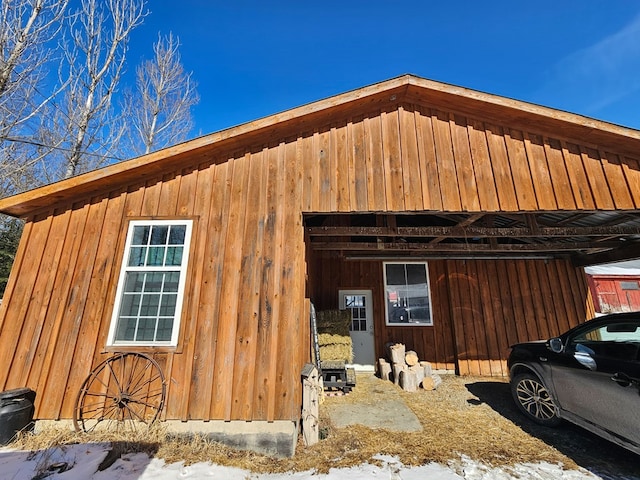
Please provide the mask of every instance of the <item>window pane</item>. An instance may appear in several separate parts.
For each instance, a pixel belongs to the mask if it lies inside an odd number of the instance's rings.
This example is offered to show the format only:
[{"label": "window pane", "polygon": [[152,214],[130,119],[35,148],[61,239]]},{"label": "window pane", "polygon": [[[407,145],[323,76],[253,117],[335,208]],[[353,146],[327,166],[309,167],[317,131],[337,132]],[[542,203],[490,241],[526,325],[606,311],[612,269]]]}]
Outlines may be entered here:
[{"label": "window pane", "polygon": [[122,316],[119,320],[118,325],[115,336],[115,340],[120,341],[133,341],[135,336],[136,318],[122,318]]},{"label": "window pane", "polygon": [[156,335],[156,341],[169,341],[171,338],[173,327],[173,318],[159,318],[158,323],[158,327]]},{"label": "window pane", "polygon": [[145,274],[140,272],[127,272],[125,282],[124,293],[141,292],[144,284]]},{"label": "window pane", "polygon": [[162,272],[154,272],[146,274],[146,279],[144,291],[147,292],[162,292],[163,281],[165,274]]},{"label": "window pane", "polygon": [[170,266],[178,266],[182,264],[182,259],[183,247],[167,247],[167,255],[165,265]]},{"label": "window pane", "polygon": [[165,247],[150,247],[148,253],[146,265],[149,266],[162,266],[164,261]]},{"label": "window pane", "polygon": [[135,267],[144,265],[144,262],[146,254],[146,247],[133,247],[130,249],[130,253],[128,262],[128,266],[133,266]]},{"label": "window pane", "polygon": [[427,280],[426,275],[425,264],[406,264],[407,284],[410,285],[426,285]]},{"label": "window pane", "polygon": [[151,232],[150,245],[166,245],[167,236],[169,227],[167,226],[153,226]]},{"label": "window pane", "polygon": [[139,308],[141,297],[141,295],[137,294],[125,294],[123,297],[121,306],[120,311],[120,315],[126,317],[130,316],[134,317],[138,315]]},{"label": "window pane", "polygon": [[141,318],[139,322],[138,327],[136,338],[137,341],[153,341],[155,336],[156,319],[145,319]]},{"label": "window pane", "polygon": [[140,307],[140,316],[143,317],[157,316],[160,299],[160,294],[142,294],[142,299]]},{"label": "window pane", "polygon": [[162,297],[159,314],[161,316],[173,316],[175,313],[176,304],[177,300],[177,294],[164,294]]},{"label": "window pane", "polygon": [[148,245],[148,239],[150,228],[149,226],[135,226],[134,229],[133,236],[131,244],[134,245]]},{"label": "window pane", "polygon": [[173,225],[170,230],[169,239],[169,245],[184,245],[186,232],[186,225]]},{"label": "window pane", "polygon": [[404,264],[386,264],[386,277],[387,285],[405,285],[405,273]]},{"label": "window pane", "polygon": [[167,272],[165,275],[164,287],[163,292],[178,292],[180,273],[178,272]]}]

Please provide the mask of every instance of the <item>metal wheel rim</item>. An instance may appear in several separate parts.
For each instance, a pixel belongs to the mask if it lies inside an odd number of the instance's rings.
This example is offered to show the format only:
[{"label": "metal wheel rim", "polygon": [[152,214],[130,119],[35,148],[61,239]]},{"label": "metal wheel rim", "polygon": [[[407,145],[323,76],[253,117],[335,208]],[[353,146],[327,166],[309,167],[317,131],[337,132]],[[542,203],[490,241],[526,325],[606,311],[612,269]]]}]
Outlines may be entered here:
[{"label": "metal wheel rim", "polygon": [[541,420],[550,420],[556,416],[556,410],[554,402],[544,385],[537,381],[530,379],[524,379],[517,384],[517,397],[520,404],[531,416]]},{"label": "metal wheel rim", "polygon": [[156,421],[164,405],[166,393],[166,384],[164,375],[158,363],[147,355],[136,353],[119,353],[100,363],[89,375],[82,384],[76,400],[73,420],[76,431],[90,432],[99,429],[122,431],[135,431]]}]

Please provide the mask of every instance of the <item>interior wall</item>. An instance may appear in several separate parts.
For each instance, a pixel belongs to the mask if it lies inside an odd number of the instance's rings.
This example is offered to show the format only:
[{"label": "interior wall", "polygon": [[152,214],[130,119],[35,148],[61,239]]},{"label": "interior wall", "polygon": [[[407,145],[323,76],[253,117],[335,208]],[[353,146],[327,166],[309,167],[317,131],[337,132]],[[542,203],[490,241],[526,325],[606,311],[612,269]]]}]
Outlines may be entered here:
[{"label": "interior wall", "polygon": [[430,361],[436,369],[454,370],[461,375],[508,376],[506,365],[510,345],[524,341],[552,337],[594,316],[593,302],[587,286],[583,270],[575,268],[566,260],[433,260],[428,262],[433,312],[433,326],[386,326],[384,314],[383,262],[370,260],[356,261],[342,259],[335,254],[316,252],[309,263],[309,278],[310,296],[317,310],[338,309],[338,289],[371,289],[373,296],[375,344],[377,358],[383,356],[387,342],[399,342],[416,351],[421,359]]}]

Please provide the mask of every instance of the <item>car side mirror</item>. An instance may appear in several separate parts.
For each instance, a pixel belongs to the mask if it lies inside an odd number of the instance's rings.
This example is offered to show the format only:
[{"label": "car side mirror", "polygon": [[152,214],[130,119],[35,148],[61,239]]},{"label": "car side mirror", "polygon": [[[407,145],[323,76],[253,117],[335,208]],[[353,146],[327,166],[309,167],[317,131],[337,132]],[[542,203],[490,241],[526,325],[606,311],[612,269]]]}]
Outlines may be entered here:
[{"label": "car side mirror", "polygon": [[550,339],[547,344],[548,347],[552,352],[557,353],[561,353],[564,349],[562,341],[560,338],[555,337],[555,338]]}]

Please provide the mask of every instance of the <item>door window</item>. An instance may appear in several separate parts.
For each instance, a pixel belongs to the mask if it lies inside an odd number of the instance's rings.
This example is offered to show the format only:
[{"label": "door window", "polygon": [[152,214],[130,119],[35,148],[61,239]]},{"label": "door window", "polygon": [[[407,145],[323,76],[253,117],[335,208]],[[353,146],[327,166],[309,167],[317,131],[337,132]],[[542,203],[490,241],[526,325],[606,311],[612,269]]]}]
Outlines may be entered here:
[{"label": "door window", "polygon": [[344,305],[345,309],[350,310],[352,315],[352,319],[350,327],[350,331],[367,331],[366,299],[366,295],[344,295]]}]

